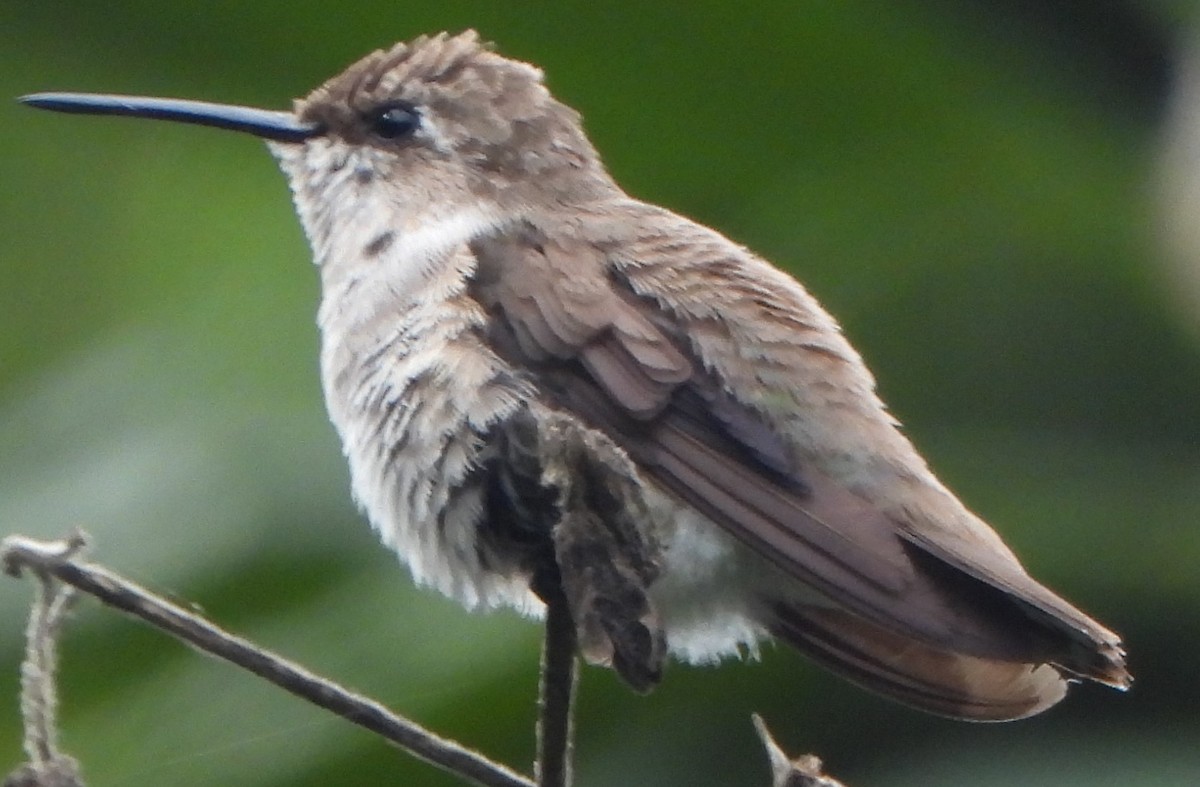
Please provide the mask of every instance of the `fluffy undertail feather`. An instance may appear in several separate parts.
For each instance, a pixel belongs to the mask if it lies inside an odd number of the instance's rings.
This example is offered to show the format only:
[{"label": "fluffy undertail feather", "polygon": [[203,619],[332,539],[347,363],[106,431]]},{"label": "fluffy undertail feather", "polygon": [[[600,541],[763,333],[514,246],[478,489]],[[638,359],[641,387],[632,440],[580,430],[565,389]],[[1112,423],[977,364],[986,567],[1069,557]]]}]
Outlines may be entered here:
[{"label": "fluffy undertail feather", "polygon": [[959,719],[977,721],[1003,721],[1027,717],[1045,711],[1066,696],[1067,680],[1051,665],[999,661],[951,652],[916,641],[868,622],[849,613],[830,608],[778,603],[771,605],[773,634],[829,669],[873,691],[928,712]]}]

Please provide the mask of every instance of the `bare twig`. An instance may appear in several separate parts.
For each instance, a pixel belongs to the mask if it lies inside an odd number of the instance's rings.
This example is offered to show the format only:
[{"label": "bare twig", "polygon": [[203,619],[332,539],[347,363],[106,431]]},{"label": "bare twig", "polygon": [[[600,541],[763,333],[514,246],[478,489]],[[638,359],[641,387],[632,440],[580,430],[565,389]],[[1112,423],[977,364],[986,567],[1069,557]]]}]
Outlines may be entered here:
[{"label": "bare twig", "polygon": [[566,598],[559,589],[557,593],[551,594],[548,599],[539,689],[539,712],[537,742],[538,746],[535,773],[538,787],[568,787],[572,782],[573,710],[577,676],[576,641],[575,625]]},{"label": "bare twig", "polygon": [[391,712],[383,705],[314,674],[292,662],[225,631],[206,620],[162,598],[103,567],[78,560],[64,542],[43,542],[21,536],[9,536],[0,543],[0,556],[7,574],[19,576],[23,568],[30,568],[39,576],[52,576],[120,610],[180,638],[191,645],[252,672],[282,688],[379,735],[417,757],[483,787],[535,787],[531,780],[454,742],[442,738],[412,722]]},{"label": "bare twig", "polygon": [[824,774],[822,761],[814,755],[803,755],[794,759],[788,757],[771,735],[763,719],[757,714],[752,714],[752,722],[767,752],[772,774],[772,787],[846,787],[843,783]]}]

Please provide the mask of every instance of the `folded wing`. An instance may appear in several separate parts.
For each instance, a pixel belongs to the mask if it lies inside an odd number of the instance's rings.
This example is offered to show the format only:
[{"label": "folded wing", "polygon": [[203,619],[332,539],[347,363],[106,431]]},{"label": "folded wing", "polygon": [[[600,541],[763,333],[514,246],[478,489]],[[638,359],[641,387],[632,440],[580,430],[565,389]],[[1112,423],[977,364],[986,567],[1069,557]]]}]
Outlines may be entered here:
[{"label": "folded wing", "polygon": [[1061,698],[1066,686],[1060,670],[1122,687],[1128,680],[1117,638],[1004,560],[990,561],[950,537],[935,538],[897,522],[814,467],[799,466],[783,439],[754,408],[740,402],[686,339],[687,318],[636,292],[595,243],[557,241],[529,225],[474,243],[478,264],[476,296],[494,314],[489,339],[498,353],[521,367],[532,369],[549,401],[605,434],[627,452],[648,479],[697,510],[792,577],[817,591],[829,604],[802,603],[792,598],[765,599],[773,632],[828,667],[871,688],[930,711],[963,718],[1004,720],[1038,712]]}]

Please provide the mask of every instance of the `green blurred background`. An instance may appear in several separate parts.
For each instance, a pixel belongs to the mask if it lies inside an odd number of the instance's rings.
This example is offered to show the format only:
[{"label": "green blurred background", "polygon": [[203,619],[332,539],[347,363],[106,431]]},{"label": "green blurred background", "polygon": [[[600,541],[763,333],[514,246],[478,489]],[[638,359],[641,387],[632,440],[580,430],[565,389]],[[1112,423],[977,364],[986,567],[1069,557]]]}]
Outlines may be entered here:
[{"label": "green blurred background", "polygon": [[[312,2],[5,0],[0,5],[0,97],[49,88],[187,96],[281,108],[367,51],[424,32],[475,26],[505,53],[541,64],[556,95],[579,109],[615,177],[632,193],[703,220],[792,270],[834,311],[877,374],[883,394],[942,477],[1007,536],[1033,572],[1126,635],[1138,683],[1128,696],[1086,686],[1050,713],[1018,724],[976,726],[927,717],[861,692],[782,650],[767,648],[760,663],[701,669],[673,666],[653,696],[633,697],[605,670],[583,672],[578,748],[580,785],[767,785],[767,768],[748,719],[759,710],[789,750],[818,752],[851,785],[1179,785],[1200,783],[1200,406],[1200,331],[1193,177],[1200,178],[1200,120],[1178,66],[1200,18],[1194,3],[1003,0],[689,2]],[[38,114],[1,99],[0,120],[0,531],[54,536],[79,525],[95,536],[95,557],[291,656],[519,768],[530,762],[539,628],[508,614],[472,615],[412,584],[353,509],[338,445],[324,415],[316,374],[316,278],[282,178],[259,143],[245,137],[165,124]],[[345,785],[457,783],[355,729],[93,603],[81,603],[64,641],[64,741],[93,785]],[[20,761],[16,687],[29,583],[0,583],[2,764]]]}]

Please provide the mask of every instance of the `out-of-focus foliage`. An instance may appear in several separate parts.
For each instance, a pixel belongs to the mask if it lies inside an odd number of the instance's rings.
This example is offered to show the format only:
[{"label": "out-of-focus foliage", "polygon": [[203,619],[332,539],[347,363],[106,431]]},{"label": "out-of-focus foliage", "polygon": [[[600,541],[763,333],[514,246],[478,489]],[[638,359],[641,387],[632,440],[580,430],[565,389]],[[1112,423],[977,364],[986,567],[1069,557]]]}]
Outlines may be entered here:
[{"label": "out-of-focus foliage", "polygon": [[[1009,538],[1034,572],[1127,635],[1138,684],[1127,697],[1087,686],[1046,716],[1011,725],[968,725],[927,717],[864,694],[784,651],[769,649],[760,664],[671,669],[653,696],[633,697],[603,670],[584,671],[579,729],[580,784],[767,784],[767,769],[748,720],[757,709],[788,748],[818,752],[851,785],[1184,785],[1200,775],[1200,672],[1194,665],[1200,634],[1200,350],[1174,319],[1157,265],[1154,182],[1172,51],[1194,18],[1190,3],[983,2],[727,2],[268,2],[47,2],[0,5],[0,97],[49,88],[163,94],[281,107],[368,50],[423,32],[476,26],[506,53],[541,64],[556,95],[578,108],[616,177],[632,192],[710,223],[797,273],[838,317],[877,373],[883,393],[941,475]],[[259,143],[240,136],[162,124],[40,115],[0,99],[0,530],[52,536],[79,525],[94,534],[98,558],[183,599],[245,633],[518,767],[530,761],[538,627],[507,614],[473,615],[414,588],[353,510],[336,441],[325,421],[316,378],[315,276],[281,178]],[[230,669],[84,602],[64,642],[64,740],[93,785],[348,785],[456,782]],[[0,675],[14,697],[27,585],[0,584]],[[19,761],[16,701],[0,713],[3,762]]]}]

